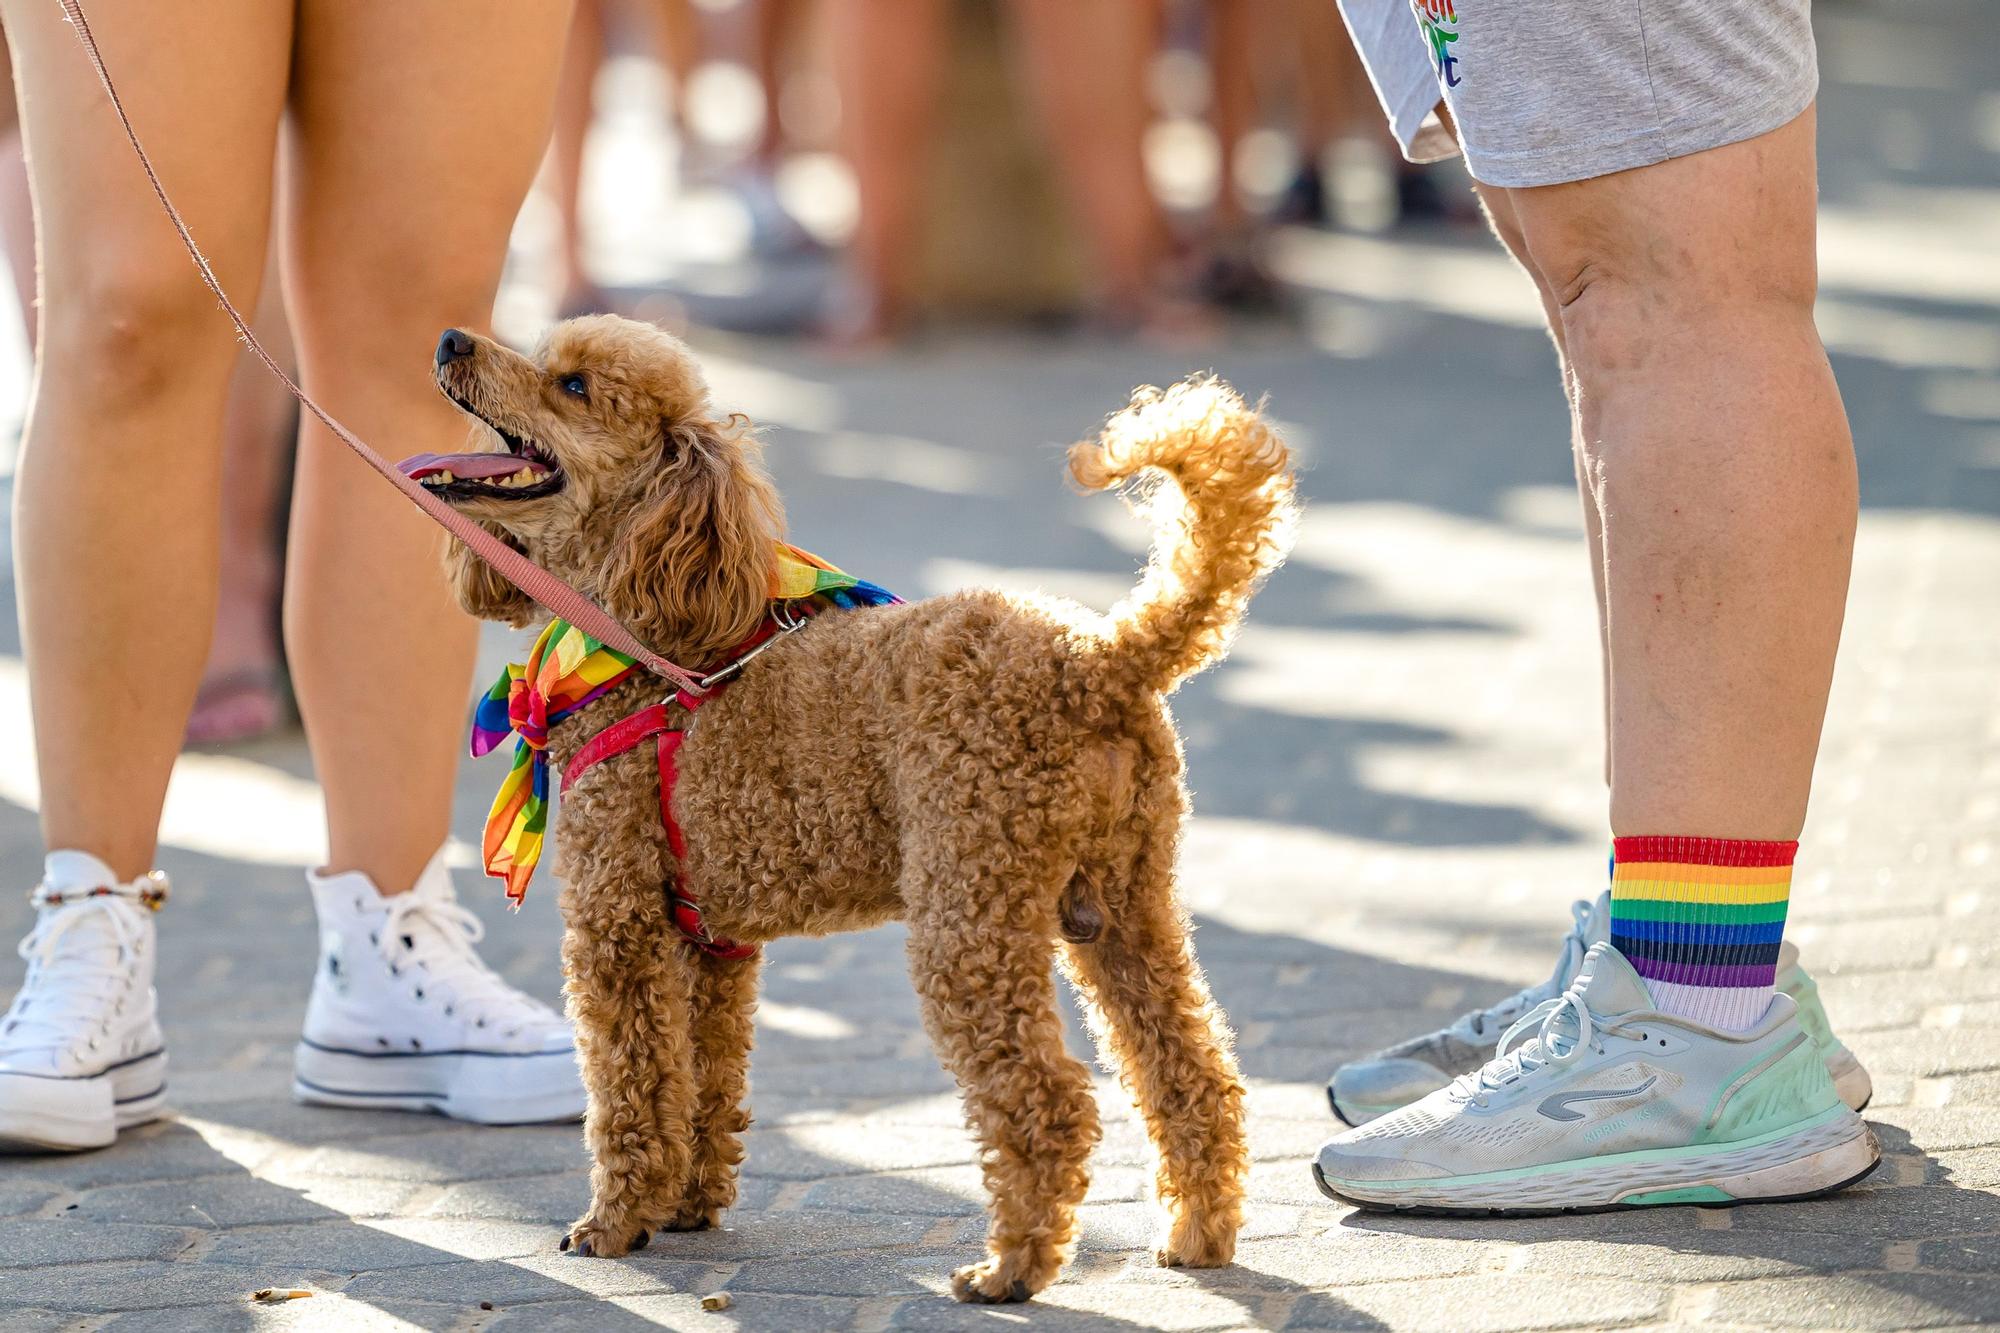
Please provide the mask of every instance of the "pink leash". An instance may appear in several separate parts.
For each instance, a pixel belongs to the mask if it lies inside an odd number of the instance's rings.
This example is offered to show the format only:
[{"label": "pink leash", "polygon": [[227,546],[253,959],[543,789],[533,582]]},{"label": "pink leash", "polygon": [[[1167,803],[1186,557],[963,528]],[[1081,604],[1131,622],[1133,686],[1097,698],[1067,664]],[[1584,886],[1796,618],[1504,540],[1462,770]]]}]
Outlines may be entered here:
[{"label": "pink leash", "polygon": [[705,693],[696,677],[650,650],[612,617],[583,594],[450,507],[401,472],[307,395],[262,345],[224,289],[166,191],[127,114],[84,15],[80,0],[57,0],[79,38],[116,115],[160,203],[208,287],[221,304],[241,340],[301,404],[357,456],[432,519],[543,608],[697,697]]}]

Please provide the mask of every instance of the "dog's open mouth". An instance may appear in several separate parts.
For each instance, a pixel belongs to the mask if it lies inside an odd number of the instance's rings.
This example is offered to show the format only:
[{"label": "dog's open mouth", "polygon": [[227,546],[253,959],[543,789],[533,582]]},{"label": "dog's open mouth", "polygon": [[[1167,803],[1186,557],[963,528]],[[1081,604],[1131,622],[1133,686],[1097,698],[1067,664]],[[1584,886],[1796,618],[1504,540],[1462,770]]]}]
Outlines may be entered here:
[{"label": "dog's open mouth", "polygon": [[508,500],[534,499],[560,491],[565,479],[561,467],[549,452],[493,423],[455,395],[447,394],[456,406],[489,426],[505,444],[506,450],[449,454],[423,453],[404,460],[397,465],[401,471],[433,493],[447,499],[494,498]]}]

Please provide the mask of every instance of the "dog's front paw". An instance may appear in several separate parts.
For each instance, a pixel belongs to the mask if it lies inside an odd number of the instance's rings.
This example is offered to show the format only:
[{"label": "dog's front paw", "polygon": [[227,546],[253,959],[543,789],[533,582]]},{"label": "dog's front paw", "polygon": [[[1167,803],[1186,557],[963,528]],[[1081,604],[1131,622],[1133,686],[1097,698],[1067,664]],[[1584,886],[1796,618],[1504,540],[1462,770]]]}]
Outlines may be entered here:
[{"label": "dog's front paw", "polygon": [[998,1258],[991,1258],[960,1268],[953,1273],[951,1286],[954,1297],[961,1302],[985,1304],[1026,1302],[1034,1294],[1026,1282],[1012,1274],[1011,1267]]},{"label": "dog's front paw", "polygon": [[574,1225],[558,1244],[559,1250],[583,1258],[616,1258],[645,1248],[650,1241],[650,1231],[638,1227],[612,1228],[586,1217]]},{"label": "dog's front paw", "polygon": [[1190,1211],[1176,1216],[1169,1227],[1167,1236],[1155,1249],[1156,1260],[1161,1267],[1213,1268],[1227,1265],[1233,1260],[1237,1228],[1233,1219],[1213,1216],[1205,1219]]}]

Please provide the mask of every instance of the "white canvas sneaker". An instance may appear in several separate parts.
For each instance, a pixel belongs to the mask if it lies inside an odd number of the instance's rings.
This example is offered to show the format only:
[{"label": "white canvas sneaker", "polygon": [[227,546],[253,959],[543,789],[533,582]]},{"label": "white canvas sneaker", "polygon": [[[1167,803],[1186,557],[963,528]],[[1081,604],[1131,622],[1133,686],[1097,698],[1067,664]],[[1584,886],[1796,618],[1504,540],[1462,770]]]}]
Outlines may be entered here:
[{"label": "white canvas sneaker", "polygon": [[[1471,1011],[1443,1029],[1404,1041],[1373,1055],[1338,1067],[1327,1086],[1329,1103],[1337,1120],[1356,1127],[1410,1104],[1490,1060],[1498,1035],[1534,1006],[1562,994],[1576,976],[1589,947],[1609,940],[1609,892],[1594,900],[1578,900],[1571,905],[1573,922],[1551,977],[1481,1010]],[[1788,941],[1781,946],[1775,981],[1776,990],[1791,996],[1799,1008],[1799,1018],[1821,1052],[1844,1103],[1859,1112],[1872,1097],[1872,1081],[1856,1057],[1835,1035],[1818,996],[1816,984],[1800,965],[1797,948]]]},{"label": "white canvas sneaker", "polygon": [[1643,981],[1619,952],[1601,943],[1590,950],[1575,982],[1560,996],[1531,1009],[1501,1040],[1497,1059],[1409,1106],[1341,1135],[1323,1147],[1314,1165],[1315,1180],[1329,1196],[1375,1210],[1486,1215],[1512,1215],[1682,1204],[1717,1205],[1805,1198],[1837,1191],[1874,1170],[1880,1151],[1869,1127],[1841,1101],[1820,1051],[1798,1021],[1795,1001],[1776,993],[1760,1023],[1745,1032],[1725,1032],[1655,1011]]},{"label": "white canvas sneaker", "polygon": [[581,1116],[585,1101],[569,1023],[553,1010],[512,987],[487,967],[473,947],[484,931],[476,916],[457,903],[441,850],[409,893],[385,898],[364,874],[308,875],[321,932],[320,953],[301,1041],[296,1049],[294,1095],[303,1102],[348,1107],[429,1111],[475,1122],[499,1124],[571,1120]]},{"label": "white canvas sneaker", "polygon": [[121,885],[101,860],[80,852],[56,852],[49,857],[50,875],[30,896],[38,911],[36,924],[18,950],[29,965],[21,989],[0,1023],[0,1151],[75,1151],[111,1145],[119,1130],[157,1118],[164,1103],[166,1057],[154,989],[156,940],[153,913],[169,894],[167,878],[158,871]]}]

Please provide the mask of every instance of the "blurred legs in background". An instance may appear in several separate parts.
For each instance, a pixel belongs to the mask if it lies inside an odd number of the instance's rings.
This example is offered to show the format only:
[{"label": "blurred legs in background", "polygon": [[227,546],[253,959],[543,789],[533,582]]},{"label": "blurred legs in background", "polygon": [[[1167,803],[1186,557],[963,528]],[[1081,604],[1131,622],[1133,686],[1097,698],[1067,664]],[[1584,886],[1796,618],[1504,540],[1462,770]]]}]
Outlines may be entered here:
[{"label": "blurred legs in background", "polygon": [[[1075,6],[1060,0],[1020,0],[1003,11],[1017,23],[1020,50],[1050,145],[1084,236],[1099,310],[1113,324],[1170,329],[1185,322],[1189,310],[1163,289],[1173,238],[1147,180],[1142,149],[1149,114],[1144,78],[1156,28],[1150,7],[1134,4]],[[850,250],[848,306],[834,313],[833,332],[844,339],[864,341],[890,333],[909,315],[927,159],[933,145],[938,96],[950,55],[945,11],[939,0],[852,0],[837,7],[830,37],[841,100],[842,135],[859,191],[860,214]]]}]

